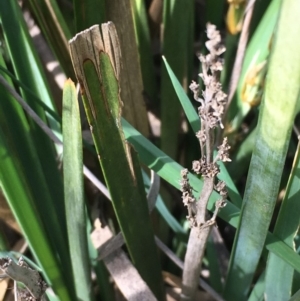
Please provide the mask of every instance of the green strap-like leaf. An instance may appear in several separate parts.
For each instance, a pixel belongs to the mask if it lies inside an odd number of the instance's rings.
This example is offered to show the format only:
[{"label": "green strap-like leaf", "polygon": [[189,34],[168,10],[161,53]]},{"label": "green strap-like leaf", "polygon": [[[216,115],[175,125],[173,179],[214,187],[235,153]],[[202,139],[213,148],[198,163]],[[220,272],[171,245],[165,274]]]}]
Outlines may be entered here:
[{"label": "green strap-like leaf", "polygon": [[125,142],[120,116],[121,112],[121,101],[119,95],[119,91],[120,57],[116,32],[112,23],[102,24],[102,37],[100,34],[99,27],[95,26],[77,35],[70,43],[71,55],[76,75],[80,83],[86,112],[104,176],[111,196],[115,212],[126,242],[128,249],[133,261],[142,277],[159,300],[164,299],[159,261],[152,228],[150,223],[147,203],[140,168],[136,154],[132,147]]},{"label": "green strap-like leaf", "polygon": [[[63,300],[72,300],[66,286],[64,275],[62,272],[63,268],[58,262],[57,255],[44,228],[41,215],[34,203],[37,201],[47,201],[48,197],[46,194],[45,183],[34,145],[28,130],[29,126],[25,115],[21,108],[14,100],[4,87],[0,84],[0,158],[1,162],[0,167],[0,185],[3,192],[17,221],[21,228],[37,263],[42,268],[44,277],[48,284],[52,286],[56,294]],[[58,241],[62,242],[60,232],[53,227],[52,230],[54,240],[58,236]],[[56,220],[52,215],[53,212],[48,210],[48,222]],[[1,56],[0,55],[0,65],[5,66]]]},{"label": "green strap-like leaf", "polygon": [[275,204],[277,199],[280,181],[295,115],[299,106],[298,102],[300,75],[300,43],[298,38],[300,30],[299,16],[300,12],[300,2],[296,0],[282,0],[281,13],[277,29],[267,77],[265,92],[258,123],[257,134],[246,185],[240,221],[234,244],[229,272],[225,289],[225,298],[229,300],[246,300],[255,271],[264,245]]},{"label": "green strap-like leaf", "polygon": [[[289,181],[287,187],[284,199],[282,202],[274,230],[274,234],[281,239],[292,248],[294,248],[294,239],[299,227],[299,215],[295,214],[295,212],[300,212],[300,203],[299,201],[300,193],[299,189],[300,185],[300,162],[299,145],[298,147]],[[277,301],[286,300],[290,297],[293,281],[294,269],[282,259],[270,252],[268,260],[266,274],[266,290],[265,295],[271,300]],[[273,283],[277,283],[278,284],[274,287]]]},{"label": "green strap-like leaf", "polygon": [[149,27],[147,13],[144,1],[136,0],[130,0],[132,7],[133,15],[133,19],[135,27],[135,32],[139,53],[139,57],[144,88],[145,94],[150,100],[152,105],[158,105],[158,92],[153,61],[151,49],[151,40]]},{"label": "green strap-like leaf", "polygon": [[261,93],[259,90],[261,90],[264,82],[264,77],[260,78],[258,77],[263,73],[261,69],[264,62],[267,62],[270,51],[271,41],[275,26],[278,19],[278,16],[281,0],[274,0],[270,2],[269,6],[254,33],[250,41],[246,51],[238,87],[236,92],[237,97],[233,100],[237,102],[231,105],[230,120],[232,119],[231,130],[236,130],[239,126],[251,108],[258,100],[254,98],[260,99],[260,97],[254,95]]},{"label": "green strap-like leaf", "polygon": [[[193,22],[194,2],[190,0],[183,1],[165,0],[163,3],[163,32],[162,51],[180,82],[188,81],[190,62],[192,55],[191,41],[192,37]],[[178,132],[180,125],[180,113],[181,109],[175,93],[166,70],[162,65],[161,76],[162,76],[161,87],[161,149],[171,157],[175,159],[178,145]]]},{"label": "green strap-like leaf", "polygon": [[83,185],[82,139],[79,109],[76,93],[76,88],[71,80],[67,80],[64,87],[63,96],[63,145],[64,149],[63,156],[64,193],[65,201],[67,226],[69,245],[76,295],[78,300],[87,301],[91,300],[91,292],[90,273],[88,253],[84,198]]},{"label": "green strap-like leaf", "polygon": [[68,39],[72,36],[66,22],[65,16],[61,12],[56,0],[45,1],[43,0],[29,0],[30,12],[32,12],[44,36],[48,42],[50,46],[61,66],[67,76],[73,76],[74,74],[71,63],[68,51]]},{"label": "green strap-like leaf", "polygon": [[[26,166],[26,181],[34,193],[33,202],[38,211],[45,230],[52,247],[56,254],[63,261],[67,272],[63,275],[67,283],[71,278],[68,274],[71,264],[69,256],[67,244],[66,245],[67,237],[65,221],[65,211],[63,199],[63,189],[62,178],[57,166],[56,157],[57,153],[53,144],[33,120],[29,118],[27,124],[25,131],[30,135],[30,151],[34,157],[34,165],[30,166],[30,159],[22,161]],[[0,15],[6,43],[9,51],[10,60],[17,79],[32,91],[31,93],[21,89],[22,96],[27,103],[39,116],[44,122],[48,121],[51,129],[60,137],[61,131],[59,123],[34,101],[32,93],[37,95],[49,108],[54,109],[50,91],[40,62],[30,36],[20,7],[16,0],[10,1],[0,1]],[[13,128],[15,123],[11,121],[11,125]],[[53,236],[53,232],[60,234]],[[56,148],[60,149],[61,145]]]}]

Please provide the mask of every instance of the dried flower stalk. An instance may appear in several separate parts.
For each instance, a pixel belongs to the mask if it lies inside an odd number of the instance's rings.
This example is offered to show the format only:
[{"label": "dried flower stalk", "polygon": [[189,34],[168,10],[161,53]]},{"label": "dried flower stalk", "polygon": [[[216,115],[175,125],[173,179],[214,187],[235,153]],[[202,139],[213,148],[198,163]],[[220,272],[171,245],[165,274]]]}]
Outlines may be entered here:
[{"label": "dried flower stalk", "polygon": [[[215,135],[215,130],[218,126],[223,130],[222,117],[226,106],[227,96],[222,90],[221,84],[219,82],[219,74],[223,66],[223,61],[219,56],[226,50],[221,43],[221,37],[215,26],[211,24],[207,24],[207,36],[209,40],[205,44],[210,53],[206,56],[200,55],[199,57],[202,67],[202,73],[198,75],[203,79],[205,89],[202,93],[202,98],[199,97],[199,85],[194,81],[190,86],[195,100],[200,103],[198,113],[201,120],[201,129],[195,134],[199,141],[201,152],[201,158],[192,162],[192,170],[197,174],[201,174],[204,180],[204,185],[197,203],[193,190],[189,183],[187,169],[182,170],[181,174],[182,178],[181,183],[182,198],[185,206],[187,206],[188,212],[187,218],[190,223],[191,229],[184,264],[182,290],[181,297],[181,301],[194,300],[196,290],[201,269],[202,260],[204,253],[207,240],[211,230],[215,222],[218,211],[226,205],[227,192],[225,182],[219,181],[215,186],[216,176],[219,172],[217,161],[230,161],[228,154],[229,146],[225,137],[223,142],[218,148],[218,153],[214,159],[213,154]],[[222,198],[215,203],[215,210],[212,217],[207,220],[207,204],[213,189],[217,190]]]}]

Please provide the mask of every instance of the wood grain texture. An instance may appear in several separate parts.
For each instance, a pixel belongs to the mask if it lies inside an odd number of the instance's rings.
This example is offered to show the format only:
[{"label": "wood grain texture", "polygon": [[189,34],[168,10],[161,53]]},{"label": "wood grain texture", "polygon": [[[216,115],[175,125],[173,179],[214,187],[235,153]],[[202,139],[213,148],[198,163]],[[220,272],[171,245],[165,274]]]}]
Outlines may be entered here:
[{"label": "wood grain texture", "polygon": [[122,56],[121,81],[120,80],[121,92],[121,98],[124,104],[123,113],[124,118],[145,136],[148,136],[149,131],[147,114],[143,96],[143,85],[139,60],[139,56],[135,36],[130,0],[126,0],[122,1],[106,1],[106,8],[107,18],[114,23],[119,37]]}]

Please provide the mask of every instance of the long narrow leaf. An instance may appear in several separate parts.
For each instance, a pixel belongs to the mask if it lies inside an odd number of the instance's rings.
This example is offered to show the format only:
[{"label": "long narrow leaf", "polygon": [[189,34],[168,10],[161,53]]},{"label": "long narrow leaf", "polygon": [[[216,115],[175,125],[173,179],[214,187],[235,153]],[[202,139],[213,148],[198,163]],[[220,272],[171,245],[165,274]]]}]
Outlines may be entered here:
[{"label": "long narrow leaf", "polygon": [[[299,145],[298,147],[289,181],[287,187],[286,193],[283,201],[280,210],[275,227],[274,232],[275,235],[280,238],[288,245],[292,248],[294,248],[294,238],[298,230],[299,224],[299,216],[293,213],[300,212],[299,194],[300,180],[300,164]],[[265,294],[269,300],[287,300],[290,296],[293,281],[294,269],[284,261],[274,254],[270,253],[268,260],[266,275],[266,290]],[[277,283],[278,284],[274,287],[273,283]]]},{"label": "long narrow leaf", "polygon": [[171,67],[164,56],[163,57],[163,61],[166,67],[169,76],[176,93],[179,100],[184,110],[186,116],[195,134],[200,128],[200,121],[199,117],[184,90],[182,86],[173,71]]},{"label": "long narrow leaf", "polygon": [[[162,40],[163,55],[165,56],[177,77],[181,83],[188,78],[188,73],[189,61],[192,57],[191,46],[191,31],[193,19],[193,1],[167,0],[163,2],[163,42]],[[178,133],[180,122],[180,106],[166,70],[163,65],[162,70],[161,97],[161,118],[162,122],[161,133],[161,149],[173,158],[175,158],[177,151],[178,137]]]},{"label": "long narrow leaf", "polygon": [[102,24],[102,36],[100,35],[99,26],[93,26],[88,30],[77,35],[70,43],[71,54],[75,72],[81,86],[85,108],[100,162],[111,197],[116,215],[124,236],[128,249],[139,273],[159,300],[163,300],[164,296],[157,250],[155,245],[153,231],[150,224],[148,209],[139,163],[135,152],[132,147],[125,143],[120,117],[121,111],[121,106],[119,90],[120,57],[116,32],[112,23]]},{"label": "long narrow leaf", "polygon": [[[62,177],[57,168],[56,155],[57,155],[53,144],[37,125],[30,118],[28,121],[31,134],[32,143],[36,153],[36,163],[41,166],[36,169],[29,167],[28,172],[35,174],[28,176],[28,181],[32,181],[33,188],[35,192],[35,196],[33,200],[40,213],[46,232],[52,244],[52,248],[55,249],[59,256],[64,262],[67,272],[65,273],[66,281],[71,278],[67,276],[70,265],[70,260],[66,242],[67,238],[65,220],[65,211],[63,199],[63,192]],[[17,78],[35,94],[49,107],[55,111],[42,67],[35,50],[21,11],[17,1],[0,1],[0,14],[6,42],[14,69]],[[47,121],[54,132],[59,136],[60,135],[60,125],[53,117],[45,113],[44,109],[33,100],[31,93],[21,90],[23,97],[27,102],[31,108],[35,110],[42,120]],[[53,237],[53,232],[61,234]]]},{"label": "long narrow leaf", "polygon": [[68,40],[71,36],[70,30],[67,25],[63,15],[58,6],[56,0],[45,1],[41,0],[30,0],[29,3],[36,18],[43,34],[47,40],[55,55],[67,76],[71,76],[75,74],[74,73],[68,51]]},{"label": "long narrow leaf", "polygon": [[135,27],[135,31],[140,60],[141,70],[146,97],[150,99],[151,104],[158,105],[158,94],[155,73],[151,51],[151,44],[147,13],[144,1],[138,0],[131,0],[131,2],[133,13],[133,18]]},{"label": "long narrow leaf", "polygon": [[70,253],[72,260],[72,265],[75,289],[78,300],[86,301],[91,300],[91,292],[90,273],[88,253],[87,239],[85,215],[85,208],[83,186],[82,140],[79,110],[75,86],[71,80],[67,80],[64,87],[63,96],[63,140],[64,152],[63,160],[64,182],[64,193],[65,197],[67,225]]},{"label": "long narrow leaf", "polygon": [[[0,170],[0,185],[13,213],[19,224],[38,264],[42,268],[45,279],[49,285],[53,285],[54,292],[63,300],[72,300],[67,290],[62,269],[58,262],[56,253],[53,249],[47,236],[39,213],[36,209],[34,202],[38,195],[38,190],[44,188],[42,172],[35,152],[32,146],[33,143],[28,131],[29,126],[25,116],[21,108],[7,92],[1,84],[0,87],[1,106],[0,111],[0,155],[1,159]],[[2,57],[0,55],[0,64],[3,65]],[[43,199],[43,194],[39,197]],[[61,235],[58,231],[57,236]],[[46,193],[46,188],[43,192]]]},{"label": "long narrow leaf", "polygon": [[270,51],[272,34],[274,33],[276,23],[278,19],[278,16],[281,0],[273,0],[270,4],[259,24],[256,29],[247,48],[244,61],[239,83],[237,90],[236,104],[232,105],[237,109],[231,111],[233,120],[231,126],[231,130],[237,129],[240,125],[242,121],[248,113],[252,106],[257,104],[261,99],[262,88],[264,80],[264,69],[263,65],[266,65]]},{"label": "long narrow leaf", "polygon": [[232,300],[245,300],[247,296],[264,244],[276,201],[282,172],[284,164],[294,118],[298,108],[297,102],[299,93],[300,71],[300,44],[297,38],[300,31],[300,25],[298,21],[300,9],[300,3],[296,0],[287,0],[282,2],[281,14],[279,19],[273,51],[268,72],[265,93],[258,124],[256,143],[254,149],[249,171],[239,226],[236,234],[225,291],[225,298]]}]

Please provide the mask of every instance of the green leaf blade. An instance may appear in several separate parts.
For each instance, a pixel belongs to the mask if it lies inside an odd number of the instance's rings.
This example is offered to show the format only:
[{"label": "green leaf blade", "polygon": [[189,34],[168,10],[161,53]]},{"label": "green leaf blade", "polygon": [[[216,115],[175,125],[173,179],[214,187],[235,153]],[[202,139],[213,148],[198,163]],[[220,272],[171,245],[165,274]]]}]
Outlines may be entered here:
[{"label": "green leaf blade", "polygon": [[300,69],[300,44],[296,38],[300,30],[298,19],[300,8],[299,1],[288,0],[283,2],[274,45],[267,77],[266,89],[258,123],[257,136],[249,171],[239,226],[235,240],[234,248],[231,259],[231,263],[225,290],[225,297],[234,300],[245,300],[247,296],[264,245],[277,197],[282,172],[284,165],[293,122],[299,105],[297,102],[299,93]]},{"label": "green leaf blade", "polygon": [[[24,170],[27,174],[26,179],[31,187],[34,196],[32,200],[39,211],[44,228],[53,248],[59,256],[64,262],[68,272],[70,265],[70,259],[66,242],[67,240],[65,217],[65,211],[63,199],[63,187],[62,178],[57,166],[56,158],[57,154],[56,150],[60,150],[61,146],[55,146],[52,142],[32,119],[28,119],[27,131],[30,131],[29,152],[34,158],[34,165],[28,166],[32,161],[24,159],[23,163],[27,166]],[[32,94],[33,93],[49,107],[55,110],[52,100],[52,97],[40,62],[30,36],[20,8],[17,1],[0,1],[0,13],[2,24],[5,34],[5,38],[16,77],[20,81],[32,92],[30,94],[27,90],[21,90],[22,96],[28,104],[39,116],[45,122],[49,122],[50,128],[54,131],[57,136],[61,137],[61,131],[60,124],[49,114],[33,99]],[[65,281],[68,283],[69,275],[65,272]],[[37,178],[32,176],[32,169]],[[61,234],[54,236],[53,232]]]},{"label": "green leaf blade", "polygon": [[[299,201],[300,173],[299,174],[300,166],[299,145],[295,158],[293,167],[287,187],[286,193],[279,212],[274,231],[275,235],[280,238],[289,246],[294,249],[294,238],[298,230],[299,224],[299,216],[294,213],[300,211]],[[266,277],[266,295],[271,300],[288,300],[291,296],[292,286],[294,273],[294,269],[283,259],[270,252],[267,264]],[[273,283],[277,283],[278,284],[274,287]]]},{"label": "green leaf blade", "polygon": [[200,119],[198,115],[190,101],[184,90],[170,66],[165,57],[163,57],[163,61],[166,67],[169,76],[176,93],[187,118],[194,132],[195,133],[200,130]]},{"label": "green leaf blade", "polygon": [[[82,87],[85,92],[83,96],[84,105],[88,118],[104,177],[112,199],[114,209],[132,259],[142,277],[159,300],[164,299],[160,266],[152,228],[150,222],[147,202],[138,159],[133,149],[125,141],[120,119],[121,107],[118,78],[118,66],[114,65],[111,54],[103,43],[106,39],[101,37],[97,28],[93,26],[91,29],[78,35],[70,44],[72,59],[77,77],[82,80]],[[77,48],[82,37],[85,42],[91,43],[93,49],[92,53],[81,51],[82,47]],[[90,41],[86,39],[86,33],[92,37]],[[80,49],[77,53],[76,49]]]},{"label": "green leaf blade", "polygon": [[[192,35],[191,30],[193,27],[193,14],[194,10],[193,1],[179,1],[167,0],[163,2],[163,37],[162,46],[163,54],[166,58],[180,82],[183,83],[186,78],[189,82],[190,71],[189,69],[192,56]],[[178,141],[178,133],[181,109],[179,104],[176,100],[176,94],[173,88],[166,69],[162,66],[161,99],[161,149],[173,158],[177,157],[176,156]]]},{"label": "green leaf blade", "polygon": [[262,88],[264,81],[264,66],[262,70],[259,70],[263,63],[266,63],[269,58],[270,50],[270,45],[278,17],[281,1],[279,0],[273,0],[269,5],[265,13],[255,31],[246,50],[245,56],[239,82],[236,93],[237,97],[233,100],[237,102],[232,106],[237,108],[230,112],[230,119],[232,119],[231,129],[236,130],[249,112],[252,106],[257,105],[257,101],[261,99],[258,93],[262,93]]},{"label": "green leaf blade", "polygon": [[[31,138],[28,123],[23,111],[7,91],[0,85],[1,106],[0,111],[0,155],[1,159],[0,170],[0,185],[13,213],[19,224],[34,256],[38,264],[42,269],[45,279],[53,288],[56,294],[63,300],[72,300],[68,291],[62,269],[58,262],[57,254],[54,250],[51,239],[46,233],[40,212],[35,205],[37,201],[48,201],[48,195],[45,195],[45,185],[43,176]],[[52,212],[48,212],[48,219],[52,219]],[[55,228],[51,228],[55,233],[59,233]],[[0,63],[3,64],[2,57],[0,57]],[[58,239],[62,238],[58,235]]]},{"label": "green leaf blade", "polygon": [[88,250],[85,214],[85,209],[83,183],[82,140],[79,110],[76,94],[75,86],[71,80],[67,80],[64,87],[63,96],[63,136],[64,140],[63,144],[64,148],[63,168],[64,174],[64,190],[69,247],[73,273],[74,285],[78,300],[88,301],[91,300],[91,291],[90,274]]}]

